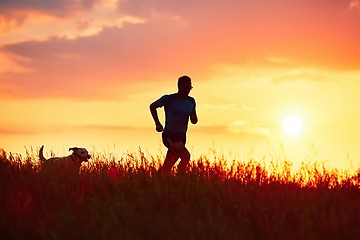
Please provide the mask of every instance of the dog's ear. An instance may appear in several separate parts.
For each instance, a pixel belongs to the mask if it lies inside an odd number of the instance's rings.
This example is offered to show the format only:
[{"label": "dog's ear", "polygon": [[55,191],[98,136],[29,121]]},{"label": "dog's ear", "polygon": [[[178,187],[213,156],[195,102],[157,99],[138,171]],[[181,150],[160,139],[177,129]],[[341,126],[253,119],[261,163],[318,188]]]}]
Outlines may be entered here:
[{"label": "dog's ear", "polygon": [[68,151],[74,151],[78,149],[78,147],[73,147],[68,149],[70,150]]}]

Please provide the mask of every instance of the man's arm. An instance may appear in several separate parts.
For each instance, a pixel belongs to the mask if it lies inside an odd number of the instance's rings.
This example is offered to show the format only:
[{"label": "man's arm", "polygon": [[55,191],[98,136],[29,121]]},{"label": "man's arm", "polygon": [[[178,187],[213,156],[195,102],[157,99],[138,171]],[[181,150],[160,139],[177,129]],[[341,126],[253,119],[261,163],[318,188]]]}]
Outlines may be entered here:
[{"label": "man's arm", "polygon": [[154,101],[151,105],[150,103],[150,111],[156,126],[156,131],[161,132],[163,131],[163,127],[159,120],[157,112],[157,106],[155,102]]},{"label": "man's arm", "polygon": [[196,124],[198,121],[198,119],[195,108],[193,112],[190,116],[190,120],[192,124]]},{"label": "man's arm", "polygon": [[191,98],[191,100],[193,100],[194,107],[191,113],[190,114],[190,120],[192,124],[196,124],[198,121],[198,119],[196,111],[196,104],[195,99]]}]

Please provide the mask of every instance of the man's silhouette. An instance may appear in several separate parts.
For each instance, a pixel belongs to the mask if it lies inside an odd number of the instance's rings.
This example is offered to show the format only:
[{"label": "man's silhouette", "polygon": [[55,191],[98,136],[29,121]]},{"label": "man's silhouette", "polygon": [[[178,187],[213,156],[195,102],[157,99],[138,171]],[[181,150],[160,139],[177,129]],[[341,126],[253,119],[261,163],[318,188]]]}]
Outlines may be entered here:
[{"label": "man's silhouette", "polygon": [[[150,111],[156,126],[156,131],[162,132],[162,139],[164,144],[168,149],[164,163],[159,170],[161,173],[168,174],[170,173],[173,166],[180,157],[181,160],[178,167],[178,173],[186,173],[186,167],[190,160],[190,152],[185,148],[186,138],[186,134],[188,127],[189,117],[192,124],[196,124],[198,120],[196,112],[196,104],[195,99],[189,96],[190,90],[193,88],[191,84],[191,78],[187,76],[181,76],[178,80],[178,92],[173,94],[165,95],[151,104],[150,107]],[[165,113],[165,129],[161,123],[160,123],[157,112],[157,108],[164,107]]]}]

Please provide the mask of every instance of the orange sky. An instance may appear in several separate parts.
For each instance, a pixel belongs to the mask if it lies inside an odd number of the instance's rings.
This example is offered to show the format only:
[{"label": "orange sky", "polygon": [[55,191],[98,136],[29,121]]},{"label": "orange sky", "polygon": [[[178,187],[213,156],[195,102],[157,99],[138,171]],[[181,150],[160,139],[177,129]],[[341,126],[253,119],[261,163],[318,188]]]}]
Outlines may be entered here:
[{"label": "orange sky", "polygon": [[[188,146],[194,155],[204,153],[212,149],[239,154],[239,156],[279,154],[283,148],[289,158],[301,160],[316,158],[341,165],[360,164],[360,131],[358,125],[360,121],[359,103],[360,99],[360,1],[292,0],[259,1],[212,0],[182,1],[150,0],[53,0],[13,0],[0,3],[0,148],[19,153],[24,153],[24,146],[37,148],[44,144],[47,151],[54,150],[58,155],[67,154],[67,148],[75,145],[86,147],[92,150],[126,152],[141,148],[155,154],[164,150],[148,109],[149,104],[164,94],[175,92],[177,78],[185,73],[192,77],[194,88],[190,94],[196,98],[199,124],[188,128]],[[298,115],[303,121],[304,129],[298,136],[288,137],[282,132],[282,120],[289,115]]]}]

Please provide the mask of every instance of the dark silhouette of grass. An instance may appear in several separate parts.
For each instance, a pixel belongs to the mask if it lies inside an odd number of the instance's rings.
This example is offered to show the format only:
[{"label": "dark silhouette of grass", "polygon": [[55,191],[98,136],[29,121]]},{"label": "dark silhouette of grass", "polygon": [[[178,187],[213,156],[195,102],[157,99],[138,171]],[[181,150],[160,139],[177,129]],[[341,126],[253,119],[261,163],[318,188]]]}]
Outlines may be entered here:
[{"label": "dark silhouette of grass", "polygon": [[211,161],[205,155],[191,162],[187,175],[160,176],[156,173],[163,157],[146,156],[140,149],[139,153],[126,154],[119,159],[112,155],[92,153],[93,159],[87,165],[83,166],[79,175],[54,170],[45,172],[40,171],[35,152],[30,152],[25,157],[0,151],[0,239],[360,239],[360,191],[360,174],[326,169],[323,164],[303,165],[297,172],[291,173],[291,163],[286,161],[266,167],[255,160],[244,162],[235,161],[231,163],[222,157]]}]

